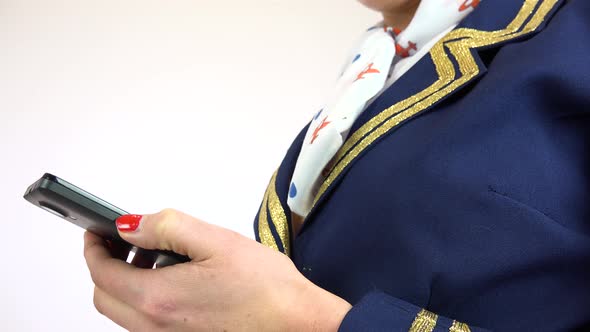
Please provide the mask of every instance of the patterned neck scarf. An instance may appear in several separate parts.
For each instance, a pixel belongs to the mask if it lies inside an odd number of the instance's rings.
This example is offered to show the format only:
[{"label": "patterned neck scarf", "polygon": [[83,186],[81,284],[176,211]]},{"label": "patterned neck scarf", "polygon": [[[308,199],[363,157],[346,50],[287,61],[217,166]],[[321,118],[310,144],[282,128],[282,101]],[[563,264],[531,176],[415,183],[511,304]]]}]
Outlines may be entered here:
[{"label": "patterned neck scarf", "polygon": [[291,211],[302,217],[306,217],[310,210],[319,187],[324,179],[323,171],[342,145],[352,125],[365,108],[366,105],[392,82],[387,80],[399,61],[412,56],[436,37],[445,31],[455,26],[479,4],[480,0],[422,0],[412,20],[406,29],[402,31],[393,27],[377,26],[368,30],[354,57],[339,79],[332,94],[328,99],[323,109],[314,116],[306,135],[295,168],[287,201]]}]

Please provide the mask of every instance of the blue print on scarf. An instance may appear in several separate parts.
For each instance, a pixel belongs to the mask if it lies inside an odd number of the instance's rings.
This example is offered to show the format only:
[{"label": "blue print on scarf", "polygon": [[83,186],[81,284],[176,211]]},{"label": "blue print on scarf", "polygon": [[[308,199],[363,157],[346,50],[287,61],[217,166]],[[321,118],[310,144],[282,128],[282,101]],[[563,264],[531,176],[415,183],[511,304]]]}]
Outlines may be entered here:
[{"label": "blue print on scarf", "polygon": [[317,120],[317,119],[321,114],[323,110],[322,108],[314,117],[313,120]]},{"label": "blue print on scarf", "polygon": [[289,192],[289,197],[292,198],[296,197],[297,195],[297,190],[295,185],[292,181]]},{"label": "blue print on scarf", "polygon": [[361,56],[361,54],[357,54],[353,60],[352,63],[356,62]]}]

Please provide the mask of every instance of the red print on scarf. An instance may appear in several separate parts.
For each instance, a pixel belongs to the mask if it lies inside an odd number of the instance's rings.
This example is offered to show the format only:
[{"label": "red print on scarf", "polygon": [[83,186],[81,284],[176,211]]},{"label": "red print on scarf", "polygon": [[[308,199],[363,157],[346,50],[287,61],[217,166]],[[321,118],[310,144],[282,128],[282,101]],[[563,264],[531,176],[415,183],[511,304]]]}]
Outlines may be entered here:
[{"label": "red print on scarf", "polygon": [[409,43],[408,41],[408,47],[406,48],[402,47],[400,44],[396,44],[396,54],[401,57],[405,58],[409,56],[410,56],[410,50],[412,50],[416,51],[417,49],[417,45],[414,43],[410,41]]},{"label": "red print on scarf", "polygon": [[383,26],[384,33],[385,32],[391,32],[396,36],[400,34],[401,33],[401,29],[397,28],[398,27],[394,27],[392,28],[387,26]]},{"label": "red print on scarf", "polygon": [[465,0],[461,5],[459,8],[459,12],[462,12],[470,8],[470,7],[475,8],[478,6],[481,0]]},{"label": "red print on scarf", "polygon": [[326,122],[327,116],[326,115],[322,121],[316,128],[313,133],[311,142],[309,143],[312,144],[318,136],[319,135],[319,131],[326,127],[327,125],[331,123],[332,122]]},{"label": "red print on scarf", "polygon": [[356,82],[358,80],[366,78],[364,76],[365,74],[376,73],[380,73],[380,71],[376,69],[372,68],[372,67],[374,63],[373,62],[369,64],[368,65],[362,72],[358,74],[356,79],[352,82]]}]

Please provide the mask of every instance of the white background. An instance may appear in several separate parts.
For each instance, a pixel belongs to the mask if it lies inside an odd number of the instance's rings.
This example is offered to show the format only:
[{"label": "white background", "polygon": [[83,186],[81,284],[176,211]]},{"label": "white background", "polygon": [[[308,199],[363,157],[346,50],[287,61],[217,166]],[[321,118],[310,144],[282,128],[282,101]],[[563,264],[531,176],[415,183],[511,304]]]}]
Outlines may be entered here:
[{"label": "white background", "polygon": [[194,0],[188,1],[140,0],[0,0],[0,205],[2,209],[0,249],[4,258],[0,270],[0,331],[119,331],[118,327],[96,312],[92,303],[92,285],[82,255],[82,230],[27,203],[22,197],[27,186],[49,171],[132,213],[151,213],[169,206],[253,237],[251,224],[268,181],[295,135],[319,108],[352,45],[362,31],[380,18],[353,0],[256,0]]}]

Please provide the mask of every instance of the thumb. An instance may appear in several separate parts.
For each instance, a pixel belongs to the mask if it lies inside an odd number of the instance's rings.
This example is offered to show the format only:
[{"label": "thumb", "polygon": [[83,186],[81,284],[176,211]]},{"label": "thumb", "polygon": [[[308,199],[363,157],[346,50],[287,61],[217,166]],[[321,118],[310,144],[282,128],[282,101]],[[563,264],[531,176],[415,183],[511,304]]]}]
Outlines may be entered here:
[{"label": "thumb", "polygon": [[158,213],[142,215],[125,215],[120,217],[115,221],[120,235],[125,241],[144,249],[151,249],[170,250],[182,255],[187,255],[193,260],[200,261],[208,259],[216,253],[220,237],[222,236],[221,228],[212,225],[178,211],[171,209],[166,209]]}]

